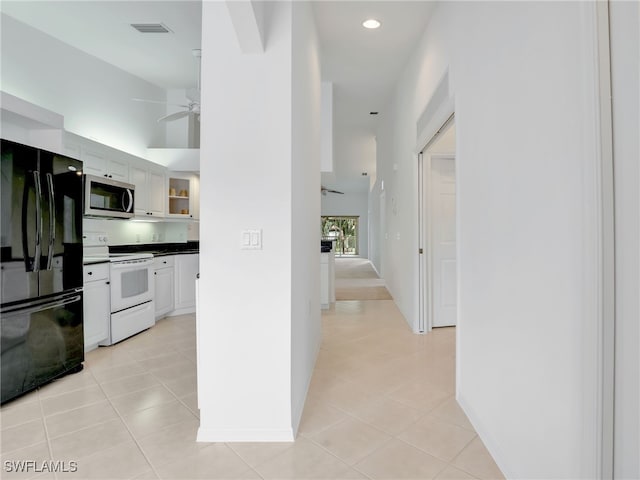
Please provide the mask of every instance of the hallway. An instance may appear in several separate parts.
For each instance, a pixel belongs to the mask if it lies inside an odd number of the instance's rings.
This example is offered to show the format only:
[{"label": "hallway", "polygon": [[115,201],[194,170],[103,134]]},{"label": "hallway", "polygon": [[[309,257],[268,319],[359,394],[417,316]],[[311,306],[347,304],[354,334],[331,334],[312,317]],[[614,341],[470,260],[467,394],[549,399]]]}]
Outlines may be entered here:
[{"label": "hallway", "polygon": [[[78,472],[37,478],[172,479],[367,479],[494,479],[503,477],[454,399],[455,349],[455,329],[440,329],[427,336],[412,335],[392,300],[337,302],[336,306],[323,314],[323,340],[296,443],[257,443],[197,444],[195,440],[198,424],[195,389],[195,319],[193,315],[162,319],[153,328],[119,344],[88,352],[83,372],[59,380],[2,408],[2,460],[24,460],[77,462]],[[37,476],[5,472],[3,478],[32,478]]]},{"label": "hallway", "polygon": [[336,300],[392,300],[391,296],[386,288],[384,280],[379,278],[371,263],[368,259],[359,257],[335,257],[335,278]]},{"label": "hallway", "polygon": [[[455,400],[455,328],[438,329],[425,336],[412,334],[393,301],[388,300],[337,302],[335,308],[323,314],[323,341],[299,432],[299,439],[307,439],[339,458],[367,478],[378,479],[462,479],[471,478],[494,479],[503,477]],[[302,471],[298,471],[298,477],[303,478]]]}]

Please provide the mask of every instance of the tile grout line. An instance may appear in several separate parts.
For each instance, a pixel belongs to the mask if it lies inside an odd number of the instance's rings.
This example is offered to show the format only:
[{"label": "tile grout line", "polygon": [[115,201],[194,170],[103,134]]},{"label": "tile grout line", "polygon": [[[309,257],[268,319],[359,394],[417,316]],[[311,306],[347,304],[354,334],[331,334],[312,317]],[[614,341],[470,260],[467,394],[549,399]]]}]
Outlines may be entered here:
[{"label": "tile grout line", "polygon": [[451,461],[449,464],[454,468],[455,468],[462,471],[467,474],[475,478],[478,478],[475,473],[472,473],[465,469],[464,467],[453,464],[453,463],[470,445],[473,441],[481,438],[476,434],[460,451]]},{"label": "tile grout line", "polygon": [[[116,406],[111,402],[111,398],[107,396],[109,402],[114,409],[140,451],[156,476],[157,478],[161,478],[160,474],[140,443],[137,437],[129,427],[124,418],[124,416]],[[165,388],[174,398],[177,402],[185,407],[199,422],[199,418],[195,414],[164,382],[151,371],[146,372],[159,382],[158,384]],[[157,431],[161,431],[173,427],[179,423],[180,422],[165,426]],[[135,413],[159,406],[155,405],[132,413]],[[138,360],[133,360],[137,363],[138,363]],[[143,389],[135,391],[142,391]]]},{"label": "tile grout line", "polygon": [[[164,381],[164,380],[158,377],[152,372],[148,372],[157,380],[158,380],[160,384],[172,394],[176,400],[188,410],[199,422],[200,420],[199,415],[192,411],[192,410],[186,403],[182,401],[182,397],[178,397],[178,396]],[[196,379],[197,377],[197,370],[196,372]],[[196,395],[197,393],[197,386],[196,388]]]},{"label": "tile grout line", "polygon": [[107,399],[107,400],[116,413],[118,417],[143,456],[145,460],[150,467],[156,477],[159,479],[161,478],[155,467],[145,453],[142,447],[126,422],[120,412],[112,402],[110,398],[102,388],[102,386],[99,382],[98,385]]},{"label": "tile grout line", "polygon": [[[222,442],[223,446],[224,445],[232,451],[243,463],[249,467],[249,470],[253,471],[254,473],[260,477],[260,479],[264,480],[264,477],[251,465],[243,459],[235,449],[226,442]],[[276,455],[276,458],[278,456],[280,455]],[[285,452],[280,452],[283,453]]]},{"label": "tile grout line", "polygon": [[[38,402],[40,409],[41,419],[44,429],[47,446],[49,452],[49,456],[50,460],[55,461],[53,454],[53,449],[51,444],[51,440],[48,431],[48,426],[47,428],[46,418],[44,414],[44,407],[43,407],[40,395],[39,389],[37,393]],[[54,472],[54,478],[58,478],[57,472]]]},{"label": "tile grout line", "polygon": [[377,447],[371,452],[360,459],[353,465],[349,465],[348,463],[326,448],[309,437],[305,437],[315,445],[319,447],[329,454],[336,458],[350,468],[356,471],[371,480],[375,479],[364,472],[355,467],[358,464],[368,457],[384,447],[384,446],[392,441],[394,437],[387,439]]},{"label": "tile grout line", "polygon": [[[342,459],[318,442],[312,437],[326,431],[330,428],[334,427],[348,419],[344,418],[316,432],[311,436],[300,434],[305,438],[340,460],[358,472],[370,478],[366,473],[356,468],[356,465],[373,455],[393,440],[399,441],[423,453],[428,455],[445,464],[445,467],[436,474],[435,478],[448,467],[451,466],[469,474],[467,471],[452,464],[452,463],[473,440],[478,436],[474,431],[474,435],[454,457],[450,462],[429,452],[399,437],[403,433],[423,419],[430,415],[436,407],[428,412],[424,413],[405,428],[397,434],[392,434],[369,423],[349,412],[334,405],[330,405],[339,410],[349,417],[362,423],[390,437],[369,453],[357,461],[354,465],[350,465]],[[445,422],[455,426],[459,426],[449,422]],[[449,400],[444,400],[439,406]]]}]

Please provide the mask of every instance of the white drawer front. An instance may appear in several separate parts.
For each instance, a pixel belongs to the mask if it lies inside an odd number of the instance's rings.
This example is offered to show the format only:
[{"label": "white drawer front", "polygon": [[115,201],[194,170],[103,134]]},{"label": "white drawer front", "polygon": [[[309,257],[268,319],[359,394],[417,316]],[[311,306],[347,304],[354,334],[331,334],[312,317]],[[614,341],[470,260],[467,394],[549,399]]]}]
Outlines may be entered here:
[{"label": "white drawer front", "polygon": [[109,263],[101,263],[99,264],[95,264],[85,265],[83,268],[83,279],[84,283],[101,280],[109,280]]}]

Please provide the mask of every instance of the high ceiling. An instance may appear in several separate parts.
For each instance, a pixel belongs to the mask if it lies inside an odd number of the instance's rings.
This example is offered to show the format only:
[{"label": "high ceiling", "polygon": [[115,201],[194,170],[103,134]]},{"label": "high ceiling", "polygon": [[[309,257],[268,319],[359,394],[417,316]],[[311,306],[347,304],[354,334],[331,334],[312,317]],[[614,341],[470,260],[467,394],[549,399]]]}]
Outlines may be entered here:
[{"label": "high ceiling", "polygon": [[[315,1],[313,7],[322,50],[322,78],[334,82],[334,117],[335,175],[323,175],[323,182],[329,186],[347,191],[367,191],[369,182],[361,173],[375,174],[375,145],[373,141],[377,117],[368,113],[376,110],[382,115],[392,87],[414,46],[424,30],[434,3],[427,1],[341,1]],[[191,88],[195,86],[197,66],[192,55],[192,50],[201,46],[201,2],[188,0],[151,0],[129,1],[104,0],[44,1],[13,1],[3,0],[0,7],[3,12],[66,43],[163,88]],[[170,34],[142,34],[130,27],[131,23],[162,23],[171,30]],[[367,30],[360,25],[367,18],[375,18],[383,24],[376,30]]]},{"label": "high ceiling", "polygon": [[[334,82],[334,145],[335,175],[323,175],[323,184],[328,187],[346,191],[368,191],[370,177],[375,174],[375,145],[374,138],[377,121],[383,115],[392,88],[414,47],[423,33],[435,3],[426,1],[315,1],[313,7],[322,49],[322,80]],[[362,22],[371,17],[381,22],[380,28],[373,30],[363,29]],[[369,115],[372,111],[380,114]]]}]

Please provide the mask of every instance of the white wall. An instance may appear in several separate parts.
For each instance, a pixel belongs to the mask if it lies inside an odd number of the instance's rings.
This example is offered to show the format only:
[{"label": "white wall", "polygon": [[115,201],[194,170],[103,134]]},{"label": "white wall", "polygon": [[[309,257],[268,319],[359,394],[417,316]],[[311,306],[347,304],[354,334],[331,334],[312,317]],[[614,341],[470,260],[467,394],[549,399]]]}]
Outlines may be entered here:
[{"label": "white wall", "polygon": [[[83,231],[88,232],[102,232],[107,233],[109,240],[109,245],[124,245],[158,243],[181,243],[190,240],[198,240],[197,231],[197,223],[185,222],[146,222],[131,220],[112,220],[89,218],[83,219]],[[195,234],[191,232],[195,230]]]},{"label": "white wall", "polygon": [[[285,441],[293,439],[296,427],[293,416],[298,414],[312,365],[315,346],[318,342],[319,270],[307,256],[319,259],[317,236],[319,164],[319,115],[313,115],[319,104],[319,80],[313,30],[304,32],[310,21],[306,6],[282,2],[269,3],[265,17],[266,43],[264,54],[244,55],[240,50],[226,6],[221,2],[203,2],[203,19],[202,102],[201,171],[201,254],[200,302],[198,322],[200,427],[198,438],[204,441]],[[246,229],[261,229],[262,250],[241,250],[241,232]],[[309,82],[292,91],[293,78]],[[307,55],[304,65],[291,63]],[[294,132],[305,138],[293,141]],[[301,344],[292,349],[293,339]],[[293,20],[302,22],[292,29]],[[303,363],[293,366],[292,359]],[[301,209],[310,216],[307,221]],[[294,47],[294,38],[301,42]]]},{"label": "white wall", "polygon": [[[326,216],[359,216],[358,235],[358,251],[360,256],[364,258],[368,258],[369,232],[369,201],[367,193],[346,192],[342,195],[329,193],[325,195],[321,196],[321,215]],[[318,220],[317,227],[319,233],[320,230],[320,224]]]},{"label": "white wall", "polygon": [[131,97],[164,99],[164,90],[129,74],[96,58],[67,45],[2,13],[1,18],[1,56],[2,78],[1,90],[64,116],[66,130],[135,155],[146,158],[147,146],[164,146],[164,130],[158,127],[156,119],[164,113],[164,106],[131,101]]},{"label": "white wall", "polygon": [[638,2],[627,2],[615,1],[610,4],[611,27],[614,163],[615,180],[616,270],[616,343],[615,430],[614,477],[620,479],[631,479],[640,478],[640,327],[640,281],[639,277],[640,261],[639,251],[640,237],[640,177],[639,160],[640,104],[639,91],[640,53],[639,49],[640,11]]},{"label": "white wall", "polygon": [[321,89],[321,148],[321,172],[334,172],[334,167],[333,126],[333,82],[322,82]]},{"label": "white wall", "polygon": [[307,2],[293,2],[292,113],[292,252],[292,311],[291,322],[292,418],[294,433],[298,427],[321,340],[320,305],[320,252],[318,228],[318,221],[320,214],[320,194],[321,92],[319,46],[311,4]]},{"label": "white wall", "polygon": [[597,234],[593,172],[597,170],[595,11],[592,3],[453,2],[440,4],[396,88],[378,131],[377,181],[370,196],[379,197],[381,179],[385,184],[388,239],[382,253],[386,284],[409,323],[415,319],[417,306],[417,166],[416,123],[438,83],[448,70],[455,102],[457,140],[459,304],[457,397],[507,478],[595,478],[595,378],[593,341],[598,326],[595,311],[585,307],[591,300],[597,251],[591,242]]}]

